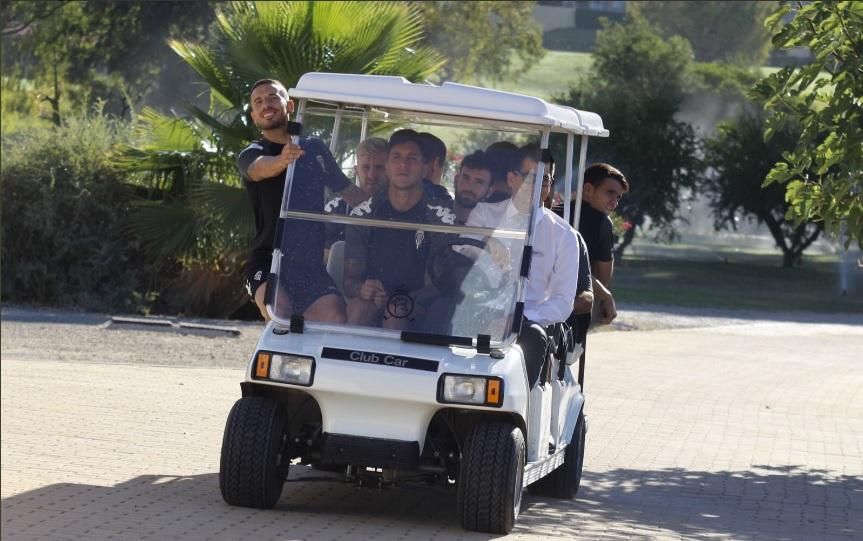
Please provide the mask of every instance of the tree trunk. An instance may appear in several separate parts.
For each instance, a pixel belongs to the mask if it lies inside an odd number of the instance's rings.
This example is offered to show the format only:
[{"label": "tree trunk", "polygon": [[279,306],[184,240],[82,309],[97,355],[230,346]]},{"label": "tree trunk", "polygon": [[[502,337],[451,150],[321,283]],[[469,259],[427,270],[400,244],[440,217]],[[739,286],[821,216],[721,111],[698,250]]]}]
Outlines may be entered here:
[{"label": "tree trunk", "polygon": [[786,238],[780,222],[769,213],[763,216],[764,222],[774,239],[777,246],[781,249],[783,256],[782,268],[789,268],[800,264],[803,252],[817,239],[823,229],[823,224],[819,223],[816,228],[810,235],[806,236],[806,222],[800,225]]},{"label": "tree trunk", "polygon": [[624,250],[630,245],[634,238],[637,226],[633,224],[633,226],[628,229],[624,232],[623,239],[614,249],[613,255],[615,260],[618,261],[622,260],[623,256]]},{"label": "tree trunk", "polygon": [[54,97],[44,97],[52,105],[52,121],[55,126],[60,126],[61,124],[60,105],[59,107],[60,94],[58,72],[56,56],[55,54],[55,60],[53,68]]},{"label": "tree trunk", "polygon": [[777,220],[768,212],[764,217],[764,221],[776,244],[781,249],[783,256],[782,268],[788,268],[794,266],[794,256],[793,252],[789,247],[787,243],[779,221]]},{"label": "tree trunk", "polygon": [[787,266],[800,265],[802,261],[802,254],[819,236],[823,228],[823,224],[819,222],[816,226],[815,230],[807,237],[806,233],[807,223],[803,223],[796,228],[792,237],[791,246],[789,250],[792,256],[792,261],[791,265],[785,265],[783,262],[783,266]]}]

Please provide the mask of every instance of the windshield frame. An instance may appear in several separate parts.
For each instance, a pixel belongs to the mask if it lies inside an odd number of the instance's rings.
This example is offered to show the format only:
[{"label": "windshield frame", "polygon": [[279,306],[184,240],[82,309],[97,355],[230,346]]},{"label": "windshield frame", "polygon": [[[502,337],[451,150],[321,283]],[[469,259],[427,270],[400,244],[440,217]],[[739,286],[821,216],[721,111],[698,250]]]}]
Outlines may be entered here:
[{"label": "windshield frame", "polygon": [[[571,157],[573,131],[544,124],[530,124],[475,117],[466,117],[403,109],[385,110],[381,107],[344,103],[335,103],[303,97],[298,100],[295,123],[302,124],[305,113],[334,113],[334,124],[329,146],[332,152],[338,144],[340,123],[344,117],[361,117],[361,138],[366,137],[374,116],[383,115],[384,120],[416,122],[420,119],[433,121],[427,125],[459,126],[540,135],[540,149],[548,149],[550,133],[562,131],[567,134],[567,152],[566,183],[568,196],[572,172]],[[395,222],[313,212],[292,211],[289,205],[296,163],[291,163],[285,174],[285,185],[280,210],[280,218],[310,219],[333,223],[419,230],[510,238],[523,241],[525,247],[532,246],[538,213],[543,212],[543,203],[540,199],[545,165],[541,160],[537,163],[533,185],[532,201],[527,222],[527,231],[472,227],[462,225],[442,226],[431,224],[399,224]],[[337,324],[304,320],[302,327],[309,330],[404,340],[403,332],[382,328],[367,327],[353,324]],[[515,314],[521,319],[529,265],[521,264],[522,269],[516,281]],[[522,321],[513,320],[512,327],[505,332],[502,340],[490,340],[490,348],[507,348],[515,342]],[[288,319],[282,317],[273,309],[272,300],[268,299],[266,306],[270,318],[278,327],[290,328],[295,315]],[[277,244],[274,248],[270,276],[280,276],[281,250]],[[464,340],[473,340],[473,347],[478,347],[481,335],[471,337],[453,336],[452,345],[464,346]],[[581,132],[582,144],[579,169],[579,178],[584,168],[588,135]],[[322,103],[330,107],[322,108],[310,106],[309,102]],[[299,135],[291,137],[296,145],[299,141]],[[578,196],[580,201],[582,187],[579,183]],[[564,205],[567,213],[570,205]]]}]

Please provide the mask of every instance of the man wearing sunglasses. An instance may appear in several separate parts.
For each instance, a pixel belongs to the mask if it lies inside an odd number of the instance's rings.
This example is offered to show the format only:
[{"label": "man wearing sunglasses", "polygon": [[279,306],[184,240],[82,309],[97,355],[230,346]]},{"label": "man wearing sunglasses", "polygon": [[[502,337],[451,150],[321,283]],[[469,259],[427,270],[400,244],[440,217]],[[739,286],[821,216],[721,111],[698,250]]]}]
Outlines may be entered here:
[{"label": "man wearing sunglasses", "polygon": [[[531,388],[539,381],[545,361],[549,342],[546,328],[566,321],[573,309],[573,301],[576,297],[580,250],[575,230],[550,210],[540,205],[534,212],[534,234],[531,263],[525,291],[524,306],[524,316],[518,341],[524,353],[528,377]],[[507,173],[507,184],[512,193],[512,198],[495,203],[481,203],[469,214],[466,226],[493,227],[505,226],[525,229],[531,207],[533,190],[537,167],[543,159],[543,154],[535,147],[528,146],[521,149],[519,167]],[[509,264],[512,269],[520,268],[521,250],[509,250]],[[551,174],[542,180],[551,184]],[[490,238],[489,247],[496,245]]]}]

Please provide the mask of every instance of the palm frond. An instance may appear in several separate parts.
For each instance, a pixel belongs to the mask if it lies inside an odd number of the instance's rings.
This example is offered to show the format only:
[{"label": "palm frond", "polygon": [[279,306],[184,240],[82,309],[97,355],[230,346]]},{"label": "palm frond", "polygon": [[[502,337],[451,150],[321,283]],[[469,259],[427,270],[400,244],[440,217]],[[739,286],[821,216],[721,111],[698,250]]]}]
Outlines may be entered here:
[{"label": "palm frond", "polygon": [[201,138],[204,134],[185,118],[181,117],[171,117],[163,114],[151,108],[145,108],[137,117],[136,131],[140,139],[139,149],[152,151],[193,152],[202,148]]},{"label": "palm frond", "polygon": [[251,126],[246,125],[241,121],[242,111],[232,110],[223,112],[220,116],[225,117],[233,117],[233,121],[225,122],[193,105],[188,107],[189,114],[211,130],[214,136],[221,143],[217,146],[227,149],[234,149],[241,148],[256,136],[255,129]]},{"label": "palm frond", "polygon": [[244,94],[244,89],[238,84],[230,69],[218,56],[216,52],[209,49],[202,45],[171,39],[168,44],[172,49],[179,56],[203,78],[211,88],[211,96],[227,108],[234,107],[237,103],[242,101]]},{"label": "palm frond", "polygon": [[190,193],[191,199],[209,214],[208,223],[230,224],[235,230],[236,235],[242,238],[242,246],[245,248],[255,232],[254,218],[245,189],[241,187],[232,186],[228,184],[209,181],[205,181],[194,184]]},{"label": "palm frond", "polygon": [[167,204],[143,204],[131,213],[129,220],[129,226],[142,242],[144,250],[158,261],[169,261],[182,255],[187,254],[195,247],[199,237],[199,222],[195,211],[190,207],[179,202]]}]

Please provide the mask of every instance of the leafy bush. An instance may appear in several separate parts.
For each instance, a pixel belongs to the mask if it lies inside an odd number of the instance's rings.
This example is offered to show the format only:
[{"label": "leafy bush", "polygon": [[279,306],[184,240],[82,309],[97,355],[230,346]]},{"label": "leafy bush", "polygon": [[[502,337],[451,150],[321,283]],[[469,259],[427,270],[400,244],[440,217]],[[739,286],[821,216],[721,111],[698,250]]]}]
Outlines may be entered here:
[{"label": "leafy bush", "polygon": [[4,135],[18,131],[24,127],[35,125],[50,126],[50,108],[46,102],[38,100],[35,86],[32,81],[4,75],[0,79],[0,115],[2,115],[2,131]]},{"label": "leafy bush", "polygon": [[2,165],[0,169],[0,188],[2,195],[2,295],[3,301],[56,305],[72,305],[83,309],[139,311],[144,306],[140,293],[144,288],[148,269],[138,254],[137,245],[125,231],[124,222],[133,194],[133,187],[110,165],[109,154],[113,144],[126,138],[129,132],[126,126],[97,113],[82,118],[70,119],[61,127],[35,126],[2,136]]}]

